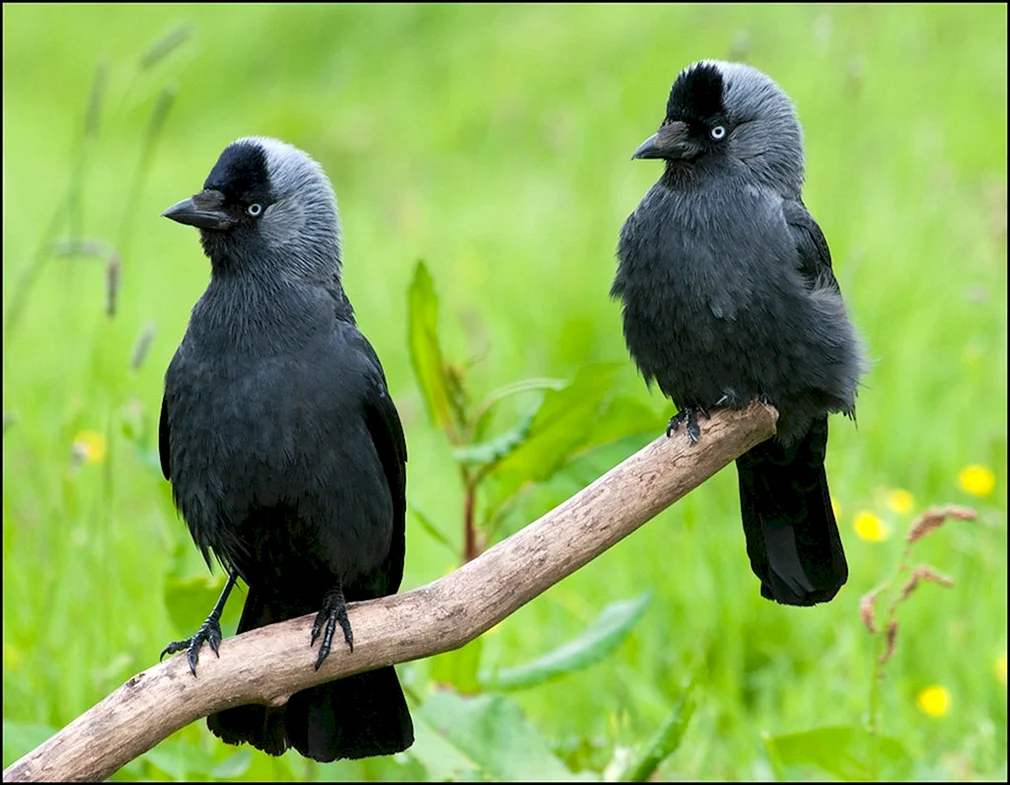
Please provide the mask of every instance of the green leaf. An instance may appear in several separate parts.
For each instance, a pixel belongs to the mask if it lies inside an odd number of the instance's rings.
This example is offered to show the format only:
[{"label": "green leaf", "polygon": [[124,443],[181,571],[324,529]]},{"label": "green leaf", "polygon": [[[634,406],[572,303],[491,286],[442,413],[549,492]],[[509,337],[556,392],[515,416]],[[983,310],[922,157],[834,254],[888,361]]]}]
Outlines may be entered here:
[{"label": "green leaf", "polygon": [[557,390],[562,388],[567,384],[567,380],[550,378],[531,378],[506,385],[491,392],[485,397],[476,410],[474,430],[474,439],[482,439],[492,419],[492,414],[498,404],[507,399],[516,395],[531,392],[541,393],[545,390]]},{"label": "green leaf", "polygon": [[138,65],[141,70],[146,70],[162,60],[190,38],[194,29],[192,22],[184,22],[172,28],[147,49],[139,59]]},{"label": "green leaf", "polygon": [[481,767],[467,756],[464,752],[448,740],[425,721],[421,721],[419,712],[414,711],[414,742],[406,753],[423,765],[427,773],[427,780],[433,782],[464,782],[480,780]]},{"label": "green leaf", "polygon": [[181,739],[171,738],[163,741],[157,746],[147,752],[138,759],[152,765],[177,781],[185,781],[193,779],[205,779],[215,765],[211,753]]},{"label": "green leaf", "polygon": [[240,777],[248,770],[252,760],[252,750],[245,748],[231,755],[225,760],[215,766],[209,773],[212,779],[232,779]]},{"label": "green leaf", "polygon": [[[206,619],[220,595],[225,583],[225,576],[197,576],[183,578],[170,576],[165,579],[163,594],[166,608],[175,628],[185,636],[192,635]],[[222,627],[231,624],[237,624],[239,612],[239,604],[235,602],[235,597],[238,592],[233,591],[222,617]]]},{"label": "green leaf", "polygon": [[635,398],[622,396],[614,398],[608,402],[602,414],[598,417],[590,430],[582,447],[586,450],[601,446],[633,435],[647,434],[654,438],[664,433],[669,420],[669,413],[657,413],[641,401]]},{"label": "green leaf", "polygon": [[452,457],[459,463],[472,466],[484,466],[496,463],[502,460],[516,449],[528,438],[535,413],[531,412],[518,425],[495,438],[488,441],[459,447],[453,450]]},{"label": "green leaf", "polygon": [[463,697],[448,691],[440,691],[431,695],[413,716],[443,739],[454,750],[456,758],[471,762],[476,768],[481,779],[530,781],[534,780],[585,779],[593,777],[576,777],[553,755],[547,742],[536,729],[527,722],[518,706],[501,696],[483,694],[472,698]]},{"label": "green leaf", "polygon": [[481,691],[481,685],[477,677],[482,647],[482,638],[478,637],[460,648],[434,656],[430,661],[430,678],[437,683],[453,686],[460,694],[475,694]]},{"label": "green leaf", "polygon": [[220,745],[207,748],[205,741],[206,733],[189,733],[187,729],[164,740],[154,748],[132,761],[118,773],[134,781],[164,778],[151,771],[153,767],[179,781],[211,781],[235,779],[247,774],[253,761],[252,749],[246,748],[233,752],[231,748]]},{"label": "green leaf", "polygon": [[433,423],[449,433],[453,428],[451,381],[443,359],[438,336],[438,299],[431,276],[424,262],[419,260],[408,292],[408,338],[413,369],[430,417]]},{"label": "green leaf", "polygon": [[44,724],[26,723],[4,720],[2,724],[3,740],[3,767],[6,768],[24,755],[37,747],[57,733],[58,728]]},{"label": "green leaf", "polygon": [[686,687],[675,707],[664,723],[642,750],[618,776],[621,781],[641,782],[648,781],[662,762],[677,750],[693,715],[696,705],[693,695],[694,680],[693,677]]},{"label": "green leaf", "polygon": [[429,517],[415,506],[411,504],[410,508],[423,530],[427,532],[432,538],[447,548],[452,554],[454,558],[458,557],[459,553],[456,546],[432,521]]},{"label": "green leaf", "polygon": [[[906,779],[912,770],[912,760],[899,741],[889,737],[877,737],[857,725],[819,728],[796,733],[764,737],[764,743],[775,768],[795,766],[812,766],[839,779],[849,781],[875,781],[882,777],[889,779]],[[875,753],[878,766],[873,764]]]},{"label": "green leaf", "polygon": [[500,670],[494,674],[481,674],[481,681],[486,689],[503,690],[513,690],[527,688],[585,668],[608,656],[624,641],[641,618],[650,600],[650,594],[646,593],[637,598],[609,604],[595,620],[577,637],[534,661],[511,668]]},{"label": "green leaf", "polygon": [[532,421],[527,439],[495,466],[492,475],[495,479],[494,488],[489,495],[489,510],[497,509],[528,482],[540,482],[549,478],[583,444],[597,422],[603,402],[611,388],[620,365],[615,363],[597,363],[582,367],[569,384],[559,390],[548,390]]}]

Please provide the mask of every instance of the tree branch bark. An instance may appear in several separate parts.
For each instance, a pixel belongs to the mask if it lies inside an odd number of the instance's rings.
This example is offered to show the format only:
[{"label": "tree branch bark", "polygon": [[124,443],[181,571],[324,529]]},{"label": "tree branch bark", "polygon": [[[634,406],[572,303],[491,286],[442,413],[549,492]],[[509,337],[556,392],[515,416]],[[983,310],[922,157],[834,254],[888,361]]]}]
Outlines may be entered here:
[{"label": "tree branch bark", "polygon": [[262,628],[222,641],[218,659],[204,646],[196,678],[190,675],[184,654],[142,672],[3,772],[4,781],[98,781],[106,778],[183,726],[226,707],[255,702],[281,706],[292,693],[339,677],[438,654],[466,644],[637,529],[751,447],[775,434],[776,411],[756,402],[743,411],[717,410],[705,424],[701,442],[691,446],[682,431],[670,439],[663,435],[550,512],[449,575],[412,591],[348,606],[355,639],[354,652],[336,644],[320,671],[313,670],[316,652],[307,645],[313,614]]}]

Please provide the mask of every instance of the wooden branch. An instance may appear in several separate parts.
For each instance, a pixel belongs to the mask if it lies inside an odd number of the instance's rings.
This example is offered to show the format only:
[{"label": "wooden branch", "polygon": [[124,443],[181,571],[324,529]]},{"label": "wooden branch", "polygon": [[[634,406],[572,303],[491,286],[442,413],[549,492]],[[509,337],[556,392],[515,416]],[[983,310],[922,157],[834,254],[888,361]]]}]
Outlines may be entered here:
[{"label": "wooden branch", "polygon": [[682,430],[671,439],[663,435],[547,514],[449,575],[413,591],[348,606],[355,639],[354,651],[337,644],[318,673],[313,668],[317,650],[308,646],[313,614],[250,631],[222,642],[218,659],[204,646],[195,679],[189,672],[184,653],[133,676],[127,683],[4,771],[3,781],[100,781],[184,726],[223,708],[255,702],[281,706],[292,693],[343,676],[438,654],[465,645],[641,526],[751,447],[774,434],[777,414],[773,408],[756,403],[741,411],[718,410],[704,422],[701,442],[691,446]]}]

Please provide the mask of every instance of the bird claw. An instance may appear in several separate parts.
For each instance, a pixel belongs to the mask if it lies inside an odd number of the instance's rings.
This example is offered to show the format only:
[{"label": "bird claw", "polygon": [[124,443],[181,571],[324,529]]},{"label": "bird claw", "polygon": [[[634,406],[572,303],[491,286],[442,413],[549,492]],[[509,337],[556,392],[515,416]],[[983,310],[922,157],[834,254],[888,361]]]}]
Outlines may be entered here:
[{"label": "bird claw", "polygon": [[322,641],[315,665],[315,670],[319,669],[330,652],[336,626],[339,623],[350,650],[353,651],[353,633],[347,615],[347,605],[341,588],[336,588],[325,595],[323,606],[316,618],[312,629],[310,646],[314,645],[322,633]]},{"label": "bird claw", "polygon": [[159,661],[168,655],[187,650],[187,659],[191,673],[195,678],[199,655],[199,651],[204,643],[208,644],[215,655],[219,657],[219,646],[222,639],[222,634],[220,624],[216,619],[208,618],[201,626],[195,635],[190,638],[168,644],[161,652]]},{"label": "bird claw", "polygon": [[700,428],[697,422],[697,414],[702,415],[705,419],[709,419],[709,414],[703,407],[697,406],[683,406],[670,420],[666,431],[667,437],[671,437],[673,433],[679,429],[681,425],[686,425],[685,429],[690,442],[695,445],[700,439]]}]

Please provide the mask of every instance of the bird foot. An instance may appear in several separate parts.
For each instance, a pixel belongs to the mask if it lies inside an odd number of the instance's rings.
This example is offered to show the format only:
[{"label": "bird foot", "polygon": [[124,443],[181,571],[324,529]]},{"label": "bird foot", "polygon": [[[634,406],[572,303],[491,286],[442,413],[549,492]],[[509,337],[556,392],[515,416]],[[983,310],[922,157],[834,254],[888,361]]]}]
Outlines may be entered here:
[{"label": "bird foot", "polygon": [[699,406],[683,406],[670,420],[666,431],[667,437],[671,437],[673,433],[679,429],[681,425],[686,425],[685,430],[690,441],[693,445],[698,442],[700,438],[700,428],[697,421],[697,415],[701,414],[705,419],[709,419],[709,414],[705,409]]},{"label": "bird foot", "polygon": [[196,667],[199,657],[199,651],[204,643],[208,643],[212,651],[219,657],[219,647],[222,637],[221,627],[219,621],[211,616],[203,623],[195,635],[187,639],[170,643],[161,652],[159,660],[163,659],[168,654],[174,654],[184,650],[188,650],[187,658],[190,670],[194,677],[196,676]]},{"label": "bird foot", "polygon": [[318,614],[313,625],[310,646],[314,644],[322,633],[322,641],[315,667],[317,671],[330,652],[335,630],[338,623],[343,631],[345,641],[353,652],[353,633],[348,619],[346,602],[341,588],[337,587],[326,594],[322,608]]}]

